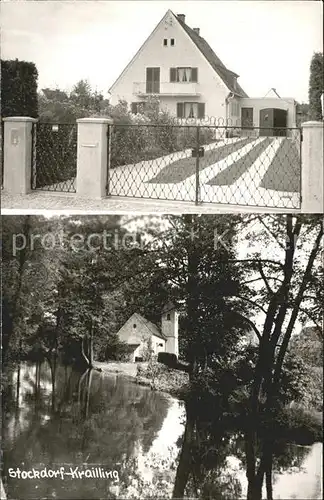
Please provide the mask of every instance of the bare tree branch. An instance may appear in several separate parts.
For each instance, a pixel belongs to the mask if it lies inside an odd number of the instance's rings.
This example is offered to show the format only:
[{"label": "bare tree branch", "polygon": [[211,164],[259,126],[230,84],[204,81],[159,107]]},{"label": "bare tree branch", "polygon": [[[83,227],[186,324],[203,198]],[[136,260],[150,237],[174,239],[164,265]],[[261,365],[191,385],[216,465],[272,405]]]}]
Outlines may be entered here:
[{"label": "bare tree branch", "polygon": [[270,295],[274,295],[274,291],[271,288],[268,281],[266,276],[265,275],[262,265],[262,261],[260,260],[259,259],[258,264],[259,271],[263,280]]}]

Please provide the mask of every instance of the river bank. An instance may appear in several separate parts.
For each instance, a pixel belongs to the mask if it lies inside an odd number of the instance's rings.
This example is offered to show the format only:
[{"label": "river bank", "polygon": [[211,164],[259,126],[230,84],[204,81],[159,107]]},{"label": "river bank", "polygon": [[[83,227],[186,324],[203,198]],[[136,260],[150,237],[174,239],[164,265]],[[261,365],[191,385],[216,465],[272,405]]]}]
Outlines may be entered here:
[{"label": "river bank", "polygon": [[160,363],[154,362],[131,363],[119,362],[95,362],[94,367],[101,370],[104,373],[112,374],[112,373],[122,375],[132,380],[139,385],[151,387],[150,389],[169,394],[179,399],[183,399],[188,389],[189,382],[189,378],[188,374],[168,367]]}]

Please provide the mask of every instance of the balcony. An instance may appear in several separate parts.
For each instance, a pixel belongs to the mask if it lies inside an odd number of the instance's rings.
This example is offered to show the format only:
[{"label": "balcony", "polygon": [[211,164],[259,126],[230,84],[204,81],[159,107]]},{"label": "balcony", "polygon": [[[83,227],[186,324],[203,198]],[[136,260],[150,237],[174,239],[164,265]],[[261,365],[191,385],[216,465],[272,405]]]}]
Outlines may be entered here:
[{"label": "balcony", "polygon": [[160,87],[159,92],[147,92],[146,82],[134,82],[133,87],[133,94],[141,96],[157,95],[166,97],[171,96],[200,96],[199,87],[199,83],[189,82],[160,82]]}]

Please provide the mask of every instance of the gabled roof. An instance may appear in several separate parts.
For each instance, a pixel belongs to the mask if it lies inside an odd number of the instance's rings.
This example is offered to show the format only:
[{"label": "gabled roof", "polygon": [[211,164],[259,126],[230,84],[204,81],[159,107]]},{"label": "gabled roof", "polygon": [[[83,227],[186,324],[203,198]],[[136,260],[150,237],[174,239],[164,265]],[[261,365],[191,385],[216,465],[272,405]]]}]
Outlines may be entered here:
[{"label": "gabled roof", "polygon": [[129,333],[128,344],[137,344],[141,342],[138,342],[139,329],[134,330],[132,326],[133,322],[137,322],[142,327],[141,334],[154,335],[162,340],[166,340],[165,336],[161,332],[159,328],[153,323],[148,320],[138,313],[134,313],[126,322],[121,328],[117,334],[119,334],[122,330],[122,334]]},{"label": "gabled roof", "polygon": [[170,9],[161,20],[125,68],[109,89],[109,93],[120,79],[127,69],[132,63],[156,30],[168,13],[170,12],[178,22],[188,35],[212,67],[217,74],[223,81],[229,90],[231,92],[240,97],[248,97],[248,96],[237,82],[235,83],[236,79],[239,75],[228,69],[226,67],[218,57],[210,46],[206,41],[206,40],[199,35],[192,29],[178,18]]},{"label": "gabled roof", "polygon": [[235,80],[239,75],[228,69],[226,67],[218,57],[208,43],[197,33],[182,21],[172,12],[172,13],[179,23],[189,36],[194,43],[210,64],[218,75],[223,81],[230,91],[236,95],[242,97],[248,97],[240,85],[236,82],[236,87],[234,84]]},{"label": "gabled roof", "polygon": [[271,88],[264,97],[264,98],[269,97],[274,97],[281,98],[277,92],[275,88]]}]

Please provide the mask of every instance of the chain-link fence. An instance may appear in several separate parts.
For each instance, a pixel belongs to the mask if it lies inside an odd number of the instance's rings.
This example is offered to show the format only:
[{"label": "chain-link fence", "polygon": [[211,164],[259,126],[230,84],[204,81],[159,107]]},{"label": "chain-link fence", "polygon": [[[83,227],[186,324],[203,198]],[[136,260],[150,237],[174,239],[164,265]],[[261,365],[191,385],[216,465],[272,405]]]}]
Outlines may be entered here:
[{"label": "chain-link fence", "polygon": [[301,130],[296,128],[264,128],[256,127],[185,125],[113,125],[109,126],[108,155],[108,176],[107,195],[186,201],[206,202],[279,208],[300,208],[301,176]]}]

